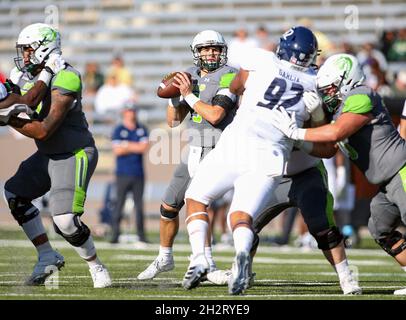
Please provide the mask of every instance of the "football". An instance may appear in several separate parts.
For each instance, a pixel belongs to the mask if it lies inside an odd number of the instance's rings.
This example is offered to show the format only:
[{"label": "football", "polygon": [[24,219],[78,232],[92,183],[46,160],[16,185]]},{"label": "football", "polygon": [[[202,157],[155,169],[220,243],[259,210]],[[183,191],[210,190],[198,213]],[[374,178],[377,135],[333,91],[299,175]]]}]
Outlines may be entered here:
[{"label": "football", "polygon": [[[157,93],[158,97],[163,98],[172,98],[177,97],[181,95],[179,89],[173,85],[173,84],[175,80],[174,78],[178,72],[172,72],[168,74],[162,79],[160,84],[157,90]],[[191,78],[191,74],[187,72],[185,72],[189,78],[190,80]]]}]

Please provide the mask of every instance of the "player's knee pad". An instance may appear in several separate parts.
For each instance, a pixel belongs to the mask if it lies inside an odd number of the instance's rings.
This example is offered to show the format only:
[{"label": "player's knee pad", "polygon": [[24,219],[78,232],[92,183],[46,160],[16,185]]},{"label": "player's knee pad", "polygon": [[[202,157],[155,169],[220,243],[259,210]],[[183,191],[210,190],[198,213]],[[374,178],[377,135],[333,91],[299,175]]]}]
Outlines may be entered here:
[{"label": "player's knee pad", "polygon": [[318,248],[322,250],[329,250],[334,248],[339,245],[342,240],[343,240],[343,236],[338,227],[334,226],[335,227],[331,227],[326,230],[317,233],[313,235],[315,238],[318,244]]},{"label": "player's knee pad", "polygon": [[160,209],[161,217],[166,220],[174,220],[179,215],[179,211],[168,210],[162,205],[161,204]]},{"label": "player's knee pad", "polygon": [[13,216],[20,226],[36,217],[39,213],[39,210],[33,205],[29,199],[23,198],[11,192],[4,190],[4,196],[7,202],[11,212]]},{"label": "player's knee pad", "polygon": [[[61,223],[56,219],[54,219],[54,226],[55,232],[62,236],[65,239],[73,246],[78,247],[82,246],[88,239],[90,235],[90,230],[87,225],[80,221],[80,216],[75,215],[71,218],[69,223]],[[74,230],[73,232],[72,234],[72,230]]]},{"label": "player's knee pad", "polygon": [[[400,232],[395,230],[384,237],[379,239],[375,239],[375,240],[387,253],[393,257],[397,256],[399,254],[406,249],[406,235],[402,235]],[[402,239],[404,240],[402,243],[395,248],[393,248],[394,245]]]}]

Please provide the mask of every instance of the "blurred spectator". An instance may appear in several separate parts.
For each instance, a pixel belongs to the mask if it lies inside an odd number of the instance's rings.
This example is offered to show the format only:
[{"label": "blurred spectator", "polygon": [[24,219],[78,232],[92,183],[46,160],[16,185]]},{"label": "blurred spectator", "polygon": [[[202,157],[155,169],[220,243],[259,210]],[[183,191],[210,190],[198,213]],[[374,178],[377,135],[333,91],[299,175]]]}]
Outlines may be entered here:
[{"label": "blurred spectator", "polygon": [[402,70],[400,70],[397,74],[394,83],[391,88],[392,94],[395,98],[396,97],[406,98],[406,69]]},{"label": "blurred spectator", "polygon": [[132,86],[133,84],[133,80],[131,74],[124,64],[124,61],[121,56],[117,56],[113,58],[111,65],[108,71],[108,75],[110,76],[114,76],[116,77],[119,84],[127,85],[128,86]]},{"label": "blurred spectator", "polygon": [[95,111],[98,113],[103,115],[107,113],[112,111],[117,113],[124,104],[129,101],[135,101],[135,95],[133,91],[130,86],[123,84],[119,83],[116,75],[110,74],[107,78],[105,84],[101,86],[96,95],[95,100]]},{"label": "blurred spectator", "polygon": [[95,95],[104,82],[104,77],[99,68],[98,64],[95,62],[90,62],[86,64],[85,68],[85,72],[83,77],[84,91],[84,95]]},{"label": "blurred spectator", "polygon": [[368,69],[369,73],[366,76],[366,84],[374,90],[378,92],[381,96],[391,96],[392,92],[390,87],[386,79],[386,75],[384,71],[380,68],[378,61],[374,58],[370,57],[367,63],[368,63],[369,67]]},{"label": "blurred spectator", "polygon": [[132,192],[136,217],[136,228],[139,241],[146,242],[144,227],[144,210],[143,206],[144,178],[143,155],[148,149],[148,132],[146,127],[137,121],[137,112],[133,104],[128,104],[121,110],[122,119],[122,123],[115,128],[112,137],[113,151],[116,156],[116,202],[112,218],[112,236],[111,243],[118,243],[120,234],[120,225],[123,214],[122,212],[128,192]]},{"label": "blurred spectator", "polygon": [[256,34],[256,39],[260,48],[270,51],[275,51],[276,47],[276,44],[270,40],[270,37],[269,32],[266,28],[265,26],[260,25],[256,30],[255,36]]},{"label": "blurred spectator", "polygon": [[241,58],[245,53],[246,50],[250,48],[254,48],[259,46],[258,42],[255,39],[248,37],[248,31],[243,28],[239,28],[234,34],[234,38],[229,42],[228,51],[228,65],[229,65],[238,69],[240,65],[239,62]]},{"label": "blurred spectator", "polygon": [[354,48],[352,44],[348,42],[344,41],[345,42],[342,42],[340,46],[341,48],[342,49],[338,50],[339,52],[349,54],[356,56],[356,53]]},{"label": "blurred spectator", "polygon": [[395,36],[394,35],[393,40],[390,44],[387,53],[387,59],[390,61],[406,61],[406,28],[402,28],[404,29],[399,30]]},{"label": "blurred spectator", "polygon": [[386,72],[388,68],[387,60],[382,52],[376,49],[372,43],[365,43],[362,47],[361,51],[357,54],[357,58],[361,65],[365,74],[366,74],[367,78],[369,73],[370,75],[371,70],[370,69],[370,64],[375,60],[376,60],[380,69],[384,72]]},{"label": "blurred spectator", "polygon": [[5,83],[6,79],[7,79],[6,75],[2,72],[0,70],[0,81],[1,83]]}]

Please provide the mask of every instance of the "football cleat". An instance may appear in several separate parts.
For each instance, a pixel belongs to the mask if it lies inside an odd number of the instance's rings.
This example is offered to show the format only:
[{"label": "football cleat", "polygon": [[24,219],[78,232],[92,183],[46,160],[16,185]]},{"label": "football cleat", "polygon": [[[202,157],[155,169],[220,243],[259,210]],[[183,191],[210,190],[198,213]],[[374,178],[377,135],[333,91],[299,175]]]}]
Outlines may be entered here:
[{"label": "football cleat", "polygon": [[406,295],[406,288],[402,289],[401,289],[394,291],[394,295]]},{"label": "football cleat", "polygon": [[204,254],[199,254],[191,260],[187,271],[185,274],[182,284],[185,289],[189,290],[194,288],[198,286],[206,277],[206,275],[210,268],[209,264]]},{"label": "football cleat", "polygon": [[[232,277],[232,271],[230,270],[214,270],[216,271],[212,271],[207,274],[207,280],[214,284],[219,285],[223,285],[228,284],[228,283]],[[251,273],[249,279],[249,283],[247,289],[251,288],[253,286],[255,279],[256,273]]]},{"label": "football cleat", "polygon": [[94,284],[94,288],[104,288],[109,287],[112,285],[112,281],[108,272],[104,265],[97,265],[89,268],[89,271],[91,275]]},{"label": "football cleat", "polygon": [[216,271],[212,271],[207,274],[207,280],[214,284],[219,285],[224,285],[228,283],[230,278],[232,277],[232,273],[231,270],[214,270]]},{"label": "football cleat", "polygon": [[358,295],[362,294],[362,290],[359,286],[358,282],[353,276],[351,271],[350,273],[341,279],[340,280],[340,285],[344,295]]},{"label": "football cleat", "polygon": [[162,272],[165,272],[173,270],[175,266],[174,261],[172,256],[169,258],[165,258],[158,256],[144,271],[140,273],[137,277],[138,280],[150,280],[154,278],[157,275]]},{"label": "football cleat", "polygon": [[44,284],[46,279],[50,276],[56,271],[60,270],[65,264],[64,257],[59,253],[53,250],[49,253],[45,254],[39,256],[38,261],[35,266],[33,272],[29,278],[25,281],[25,285],[32,286],[40,285]]},{"label": "football cleat", "polygon": [[248,288],[250,281],[251,258],[248,252],[241,251],[243,252],[238,253],[233,264],[232,269],[232,276],[228,282],[229,294],[234,295],[242,294]]}]

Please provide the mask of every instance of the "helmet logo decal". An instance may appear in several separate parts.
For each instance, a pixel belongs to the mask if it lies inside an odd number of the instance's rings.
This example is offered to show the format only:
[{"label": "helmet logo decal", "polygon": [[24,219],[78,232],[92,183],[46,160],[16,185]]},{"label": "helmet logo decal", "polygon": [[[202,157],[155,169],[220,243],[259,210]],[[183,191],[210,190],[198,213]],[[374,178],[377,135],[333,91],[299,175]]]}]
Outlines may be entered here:
[{"label": "helmet logo decal", "polygon": [[44,27],[39,29],[39,33],[43,38],[44,36],[44,43],[47,43],[53,41],[57,38],[57,33],[53,30],[52,29],[47,27]]},{"label": "helmet logo decal", "polygon": [[288,40],[286,39],[294,33],[294,29],[292,28],[290,29],[283,34],[282,37],[284,40]]},{"label": "helmet logo decal", "polygon": [[346,78],[352,68],[352,65],[353,63],[351,59],[347,57],[343,56],[342,55],[335,63],[335,64],[340,70],[345,71],[345,75],[344,73],[345,78]]}]

